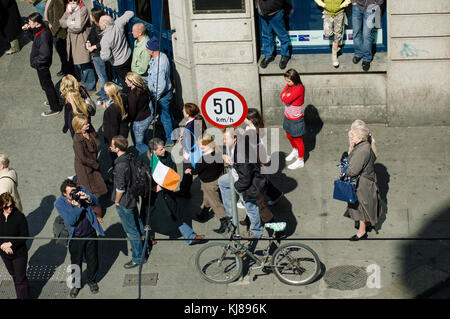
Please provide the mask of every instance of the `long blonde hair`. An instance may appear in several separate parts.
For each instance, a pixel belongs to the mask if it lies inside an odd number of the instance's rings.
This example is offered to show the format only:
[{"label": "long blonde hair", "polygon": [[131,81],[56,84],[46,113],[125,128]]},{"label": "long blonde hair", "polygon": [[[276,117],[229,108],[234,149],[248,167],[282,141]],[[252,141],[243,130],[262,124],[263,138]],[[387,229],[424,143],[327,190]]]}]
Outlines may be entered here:
[{"label": "long blonde hair", "polygon": [[71,90],[66,93],[66,98],[67,102],[71,104],[73,113],[75,115],[76,115],[82,114],[89,118],[89,115],[86,102],[84,100],[81,96],[80,92],[78,91]]},{"label": "long blonde hair", "polygon": [[80,84],[76,79],[75,77],[69,74],[66,74],[62,79],[60,85],[60,92],[62,96],[66,98],[67,93],[70,91],[79,91]]},{"label": "long blonde hair", "polygon": [[121,114],[122,119],[124,119],[126,114],[122,99],[122,98],[119,94],[119,89],[117,85],[112,82],[109,82],[105,83],[104,88],[105,92],[110,99],[119,107]]}]

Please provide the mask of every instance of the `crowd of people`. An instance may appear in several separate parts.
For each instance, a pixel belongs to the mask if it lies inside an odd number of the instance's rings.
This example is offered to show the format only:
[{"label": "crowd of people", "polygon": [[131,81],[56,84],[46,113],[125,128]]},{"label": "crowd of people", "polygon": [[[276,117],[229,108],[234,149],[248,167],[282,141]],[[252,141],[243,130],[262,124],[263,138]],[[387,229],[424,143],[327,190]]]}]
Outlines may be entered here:
[{"label": "crowd of people", "polygon": [[[183,210],[176,197],[190,199],[194,174],[199,176],[203,198],[202,209],[196,216],[199,221],[205,221],[212,211],[219,225],[214,231],[220,234],[227,232],[232,219],[232,188],[224,167],[230,168],[234,183],[234,190],[247,217],[238,222],[247,228],[240,234],[242,238],[257,239],[263,237],[264,223],[278,222],[278,217],[269,209],[285,195],[271,181],[270,175],[264,174],[262,168],[271,161],[262,137],[264,125],[263,115],[256,108],[249,108],[245,121],[245,134],[233,126],[223,129],[221,142],[206,132],[206,124],[197,105],[187,102],[182,109],[187,125],[178,139],[173,133],[174,121],[169,107],[173,98],[169,59],[160,49],[158,39],[147,37],[145,27],[142,23],[134,24],[132,34],[136,40],[133,52],[127,43],[124,25],[135,15],[129,10],[114,21],[100,9],[94,8],[89,12],[81,0],[70,0],[57,18],[51,8],[64,0],[51,0],[46,13],[47,23],[39,13],[32,13],[23,29],[34,39],[29,63],[37,70],[41,85],[47,96],[50,110],[41,115],[48,116],[64,111],[63,133],[70,131],[73,141],[75,175],[63,180],[55,207],[68,230],[68,246],[72,264],[82,266],[83,258],[87,264],[87,283],[92,293],[98,293],[97,273],[99,268],[97,236],[105,236],[102,226],[104,214],[109,203],[113,203],[131,245],[132,259],[123,266],[128,270],[148,261],[151,246],[156,244],[154,232],[169,235],[180,233],[189,246],[205,242],[205,236],[197,233],[183,219]],[[27,255],[26,240],[13,239],[18,236],[28,236],[28,228],[17,188],[18,184],[17,174],[9,166],[8,156],[0,154],[0,238],[0,255],[14,280],[18,298],[29,298],[29,291],[26,275]],[[360,201],[348,206],[348,216],[354,220],[359,232],[349,239],[353,241],[366,239],[368,231],[377,223],[380,213],[379,198],[374,167],[377,153],[374,139],[365,123],[359,120],[353,123],[349,131],[348,169],[346,174],[351,177],[360,177],[356,192]],[[289,69],[284,74],[286,85],[280,94],[280,102],[285,105],[283,127],[293,150],[286,156],[286,161],[296,160],[287,167],[292,170],[304,167],[305,146],[302,138],[306,131],[303,110],[305,88],[296,69]],[[149,169],[157,162],[175,171],[177,166],[167,148],[179,142],[183,149],[183,163],[179,191],[175,192],[153,179],[148,194],[138,197],[133,190],[133,166],[136,160]],[[66,64],[62,66],[63,76],[58,86],[53,85],[49,69],[52,63],[53,44],[65,38],[66,47]],[[108,149],[111,160],[112,178],[103,177],[98,155],[103,144]],[[164,129],[164,139],[156,137],[148,139],[147,132],[157,113]],[[97,106],[103,106],[102,141],[91,120],[97,110]],[[106,70],[108,62],[121,82],[120,86],[111,81]],[[95,103],[90,95],[95,91],[95,73],[102,83]],[[152,231],[147,245],[143,242],[144,228],[148,221]],[[138,157],[130,152],[128,137],[130,132]],[[277,14],[268,14],[267,29],[277,18]],[[69,293],[75,299],[81,288],[75,286]],[[263,63],[269,63],[271,55],[264,51]],[[261,13],[271,9],[262,7],[263,0],[258,7]],[[289,55],[281,54],[287,58],[279,62],[286,66]],[[277,238],[284,237],[285,233],[276,233]],[[66,71],[73,68],[75,75]]]}]

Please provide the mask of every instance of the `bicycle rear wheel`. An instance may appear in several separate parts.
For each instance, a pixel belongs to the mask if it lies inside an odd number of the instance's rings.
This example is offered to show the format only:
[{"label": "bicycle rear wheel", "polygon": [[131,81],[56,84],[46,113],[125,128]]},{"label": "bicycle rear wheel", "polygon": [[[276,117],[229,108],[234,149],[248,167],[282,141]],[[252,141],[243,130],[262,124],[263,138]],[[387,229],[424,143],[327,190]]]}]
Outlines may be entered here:
[{"label": "bicycle rear wheel", "polygon": [[274,253],[272,261],[274,272],[278,279],[284,283],[291,285],[305,285],[310,283],[315,279],[319,272],[320,268],[320,261],[318,255],[308,246],[301,244],[295,244],[292,243],[281,245]]},{"label": "bicycle rear wheel", "polygon": [[207,244],[198,251],[195,262],[197,270],[198,270],[203,278],[209,282],[225,284],[235,281],[241,274],[243,270],[243,265],[242,258],[233,253],[228,244],[218,242]]}]

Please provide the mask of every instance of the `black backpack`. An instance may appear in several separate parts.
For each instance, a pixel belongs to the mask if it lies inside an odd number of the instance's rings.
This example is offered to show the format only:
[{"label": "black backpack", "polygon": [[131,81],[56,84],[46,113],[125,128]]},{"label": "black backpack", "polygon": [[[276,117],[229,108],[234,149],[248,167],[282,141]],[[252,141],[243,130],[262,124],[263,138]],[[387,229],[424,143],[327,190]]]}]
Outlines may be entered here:
[{"label": "black backpack", "polygon": [[69,229],[64,225],[64,221],[62,217],[59,215],[55,218],[53,225],[53,229],[54,237],[58,239],[56,239],[56,244],[62,245],[66,245],[67,243],[67,239],[59,239],[60,238],[68,238],[69,234]]},{"label": "black backpack", "polygon": [[150,186],[150,171],[148,167],[140,160],[130,154],[129,167],[130,165],[130,177],[128,185],[128,191],[133,197],[137,199],[141,196],[143,198],[149,196]]}]

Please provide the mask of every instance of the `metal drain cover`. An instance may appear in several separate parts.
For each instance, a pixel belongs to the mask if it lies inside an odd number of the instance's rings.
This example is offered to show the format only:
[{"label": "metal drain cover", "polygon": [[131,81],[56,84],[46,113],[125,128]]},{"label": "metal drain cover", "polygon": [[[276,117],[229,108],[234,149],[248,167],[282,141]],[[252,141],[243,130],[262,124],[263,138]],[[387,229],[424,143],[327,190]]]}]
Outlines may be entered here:
[{"label": "metal drain cover", "polygon": [[339,266],[329,269],[324,276],[324,280],[327,284],[329,288],[341,290],[354,290],[359,289],[365,287],[367,282],[368,276],[365,268],[352,265],[345,265],[343,266]]},{"label": "metal drain cover", "polygon": [[[30,299],[68,299],[70,289],[67,286],[66,281],[56,281],[34,280],[29,280]],[[4,280],[0,282],[0,299],[16,299],[16,293],[13,280]]]},{"label": "metal drain cover", "polygon": [[[144,286],[156,286],[158,279],[158,273],[144,273],[146,274],[141,274],[141,285]],[[123,287],[132,286],[138,286],[138,282],[139,276],[136,274],[126,274],[124,280]]]}]

